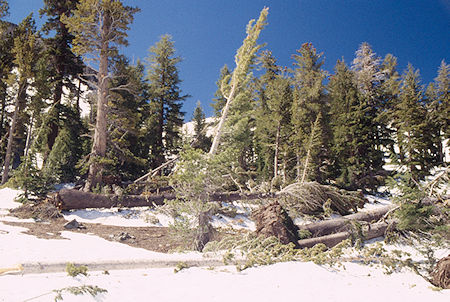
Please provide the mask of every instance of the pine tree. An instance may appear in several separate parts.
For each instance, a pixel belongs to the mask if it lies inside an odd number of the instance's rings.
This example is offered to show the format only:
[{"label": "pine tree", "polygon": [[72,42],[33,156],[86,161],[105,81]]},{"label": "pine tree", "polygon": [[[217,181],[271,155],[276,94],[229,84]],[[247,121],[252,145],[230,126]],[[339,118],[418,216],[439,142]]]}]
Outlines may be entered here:
[{"label": "pine tree", "polygon": [[10,29],[11,24],[3,21],[1,19],[8,14],[8,3],[5,1],[0,1],[0,106],[1,106],[0,110],[0,162],[3,167],[3,160],[5,156],[9,124],[7,118],[7,109],[12,99],[8,93],[8,78],[12,71],[14,57],[12,51],[14,44],[13,30]]},{"label": "pine tree", "polygon": [[281,174],[286,181],[287,172],[284,168],[280,170],[281,159],[285,157],[282,151],[286,149],[289,139],[290,125],[290,111],[292,104],[293,95],[291,85],[291,80],[286,73],[280,73],[281,68],[276,65],[275,59],[270,52],[264,52],[261,57],[260,61],[262,66],[266,71],[258,80],[259,87],[258,102],[256,110],[256,141],[255,143],[258,147],[258,158],[261,162],[260,167],[264,175],[270,173],[271,178],[276,178]]},{"label": "pine tree", "polygon": [[211,105],[213,107],[215,116],[220,118],[222,110],[224,107],[226,103],[226,99],[223,95],[221,88],[222,83],[225,79],[230,77],[231,73],[229,69],[226,64],[221,68],[219,78],[216,84],[218,88],[214,95],[213,101]]},{"label": "pine tree", "polygon": [[147,59],[148,67],[147,79],[149,82],[149,95],[150,99],[147,123],[148,127],[152,132],[148,134],[151,167],[155,168],[165,162],[166,155],[176,153],[180,142],[180,129],[183,124],[183,118],[184,114],[181,110],[184,100],[190,96],[183,95],[179,86],[181,82],[177,66],[181,58],[175,55],[174,43],[170,35],[164,35],[156,45],[151,47],[149,51],[150,53]]},{"label": "pine tree", "polygon": [[255,151],[257,155],[257,169],[263,179],[270,179],[274,177],[274,161],[275,156],[273,151],[274,141],[274,136],[273,129],[276,129],[267,104],[267,92],[270,86],[278,75],[280,70],[280,67],[276,65],[276,60],[271,51],[263,50],[257,59],[257,61],[259,68],[264,70],[264,72],[259,78],[255,78],[255,87],[257,97],[255,107]]},{"label": "pine tree", "polygon": [[444,163],[445,157],[443,148],[444,147],[442,142],[446,139],[450,138],[450,121],[449,123],[450,115],[450,65],[443,60],[438,70],[438,74],[433,83],[428,86],[427,95],[430,101],[428,108],[430,115],[430,122],[434,123],[439,130],[439,136],[438,140],[439,148],[439,163]]},{"label": "pine tree", "polygon": [[[302,175],[302,167],[305,163],[307,152],[306,146],[308,146],[313,126],[319,114],[325,117],[328,111],[323,82],[326,77],[326,73],[321,68],[324,62],[321,59],[323,53],[318,53],[311,43],[304,43],[293,57],[295,61],[294,64],[294,83],[295,87],[292,108],[292,123],[294,131],[292,138],[295,149],[297,160],[297,167],[296,178],[300,179]],[[323,119],[320,127],[323,135],[320,143],[310,158],[311,172],[309,175],[309,180],[324,181],[324,176],[321,167],[321,163],[326,155],[326,139],[324,130],[325,124]]]},{"label": "pine tree", "polygon": [[135,179],[138,175],[142,175],[145,169],[145,162],[146,154],[140,150],[142,146],[140,142],[143,135],[141,131],[143,124],[143,113],[145,101],[146,85],[143,80],[144,76],[144,66],[139,62],[135,65],[131,65],[125,57],[121,56],[115,59],[114,70],[114,74],[121,75],[112,79],[111,84],[111,97],[108,102],[109,112],[109,124],[108,139],[107,158],[110,163],[107,168],[107,173],[113,175],[118,175],[124,180]]},{"label": "pine tree", "polygon": [[344,61],[338,60],[336,65],[334,74],[331,78],[327,88],[329,92],[330,104],[330,124],[333,138],[331,144],[333,169],[333,176],[339,186],[351,189],[355,189],[359,187],[358,179],[364,176],[367,169],[364,162],[364,153],[367,147],[365,146],[364,124],[360,122],[364,121],[364,113],[357,87],[353,80],[355,75],[347,66]]},{"label": "pine tree", "polygon": [[383,75],[380,85],[380,108],[378,108],[378,114],[377,119],[379,132],[380,132],[382,141],[381,144],[387,147],[394,154],[394,142],[392,138],[393,134],[393,130],[389,126],[390,122],[390,113],[398,101],[398,97],[400,89],[400,76],[397,70],[397,58],[390,54],[387,54],[384,59],[380,67]]},{"label": "pine tree", "polygon": [[200,101],[197,101],[197,104],[193,114],[192,122],[194,122],[194,134],[192,146],[194,148],[200,149],[207,153],[211,145],[211,138],[206,135],[207,125],[205,119],[205,114],[202,109]]},{"label": "pine tree", "polygon": [[62,111],[66,110],[65,105],[61,103],[64,88],[70,93],[75,94],[78,88],[74,82],[82,72],[82,64],[81,59],[74,54],[71,49],[71,44],[74,37],[70,34],[66,25],[60,19],[63,15],[67,16],[71,16],[73,11],[76,7],[78,0],[44,0],[44,8],[40,10],[40,16],[46,15],[48,19],[42,28],[45,33],[55,32],[54,36],[44,40],[48,67],[47,83],[45,83],[46,88],[51,90],[52,105],[46,114],[49,118],[44,118],[48,125],[41,125],[48,131],[40,131],[46,138],[41,138],[42,142],[41,151],[43,154],[43,161],[45,166],[48,155],[52,149],[60,129],[60,120]]},{"label": "pine tree", "polygon": [[87,192],[102,182],[103,166],[102,160],[106,156],[107,138],[107,100],[109,93],[109,78],[110,67],[109,60],[117,54],[117,47],[121,45],[128,45],[126,32],[134,19],[133,15],[139,10],[136,8],[125,6],[118,0],[80,0],[75,9],[72,16],[62,15],[61,20],[67,27],[70,33],[74,35],[73,46],[74,53],[78,55],[85,55],[85,61],[93,60],[99,66],[99,70],[95,75],[96,79],[97,97],[97,104],[96,108],[97,112],[95,129],[89,168],[88,178],[84,188]]},{"label": "pine tree", "polygon": [[402,78],[402,82],[399,100],[394,109],[393,116],[393,125],[396,129],[396,141],[400,151],[399,162],[406,167],[410,178],[410,185],[414,186],[414,183],[424,178],[432,167],[436,164],[438,157],[437,155],[438,151],[434,143],[436,139],[432,138],[437,134],[433,124],[429,120],[424,97],[423,87],[420,83],[419,72],[413,68],[410,63]]},{"label": "pine tree", "polygon": [[361,155],[364,161],[359,177],[360,186],[372,189],[376,187],[376,176],[380,174],[384,163],[383,159],[384,155],[383,148],[383,144],[387,138],[383,136],[386,132],[380,122],[380,112],[383,108],[381,93],[381,83],[384,78],[383,72],[380,69],[381,59],[377,57],[368,43],[364,42],[360,46],[356,52],[356,56],[352,63],[352,69],[355,75],[354,79],[359,91],[361,120],[360,122],[362,126],[360,135],[363,142],[360,149],[363,153]]},{"label": "pine tree", "polygon": [[36,61],[38,57],[39,48],[37,42],[37,37],[35,25],[32,15],[28,15],[21,23],[15,32],[13,52],[15,58],[13,63],[17,69],[17,73],[12,73],[8,80],[11,85],[15,85],[16,89],[15,94],[14,111],[9,132],[8,143],[3,167],[2,184],[6,183],[9,177],[9,171],[14,147],[18,148],[15,152],[17,165],[18,166],[20,162],[20,158],[23,154],[25,147],[25,142],[27,122],[30,119],[25,111],[27,104],[27,92],[28,82],[32,80],[34,76],[34,69]]},{"label": "pine tree", "polygon": [[224,127],[231,104],[239,93],[241,88],[244,86],[243,83],[248,82],[249,73],[249,69],[253,62],[256,54],[262,46],[256,44],[258,38],[262,30],[265,26],[268,13],[268,8],[263,8],[257,21],[251,20],[247,26],[246,33],[247,31],[247,36],[244,40],[242,45],[238,50],[235,59],[236,66],[232,73],[229,77],[225,77],[222,82],[220,88],[222,94],[226,100],[225,106],[223,108],[220,120],[210,149],[209,154],[213,155],[217,153]]}]

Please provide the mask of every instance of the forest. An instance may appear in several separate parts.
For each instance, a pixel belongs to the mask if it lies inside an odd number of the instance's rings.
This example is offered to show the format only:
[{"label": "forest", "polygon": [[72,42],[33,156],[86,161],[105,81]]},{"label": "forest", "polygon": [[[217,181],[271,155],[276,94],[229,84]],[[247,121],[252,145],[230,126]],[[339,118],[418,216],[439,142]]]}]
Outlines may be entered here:
[{"label": "forest", "polygon": [[[365,194],[392,196],[389,192],[397,192],[396,223],[398,232],[441,235],[448,240],[448,195],[437,188],[448,183],[448,167],[450,65],[443,60],[432,83],[422,83],[418,70],[410,63],[405,70],[398,70],[397,59],[392,53],[380,58],[368,42],[361,42],[352,61],[337,60],[333,71],[323,70],[324,54],[311,43],[299,41],[300,48],[292,53],[292,66],[280,66],[271,51],[257,41],[266,26],[269,9],[264,7],[257,19],[249,22],[246,29],[246,37],[234,56],[235,66],[224,65],[218,74],[216,92],[211,101],[216,116],[207,119],[199,102],[193,113],[183,112],[183,105],[190,95],[180,88],[179,64],[182,58],[176,54],[175,43],[170,35],[165,35],[149,49],[147,58],[134,62],[119,52],[120,47],[128,45],[127,33],[139,8],[127,6],[118,0],[45,0],[39,15],[47,21],[38,29],[32,13],[17,25],[3,20],[8,14],[8,1],[0,0],[0,158],[3,186],[22,189],[22,203],[53,202],[64,210],[125,204],[145,205],[153,197],[155,204],[165,204],[175,211],[190,214],[179,218],[174,227],[192,242],[190,248],[201,251],[212,237],[211,216],[220,211],[218,203],[238,199],[280,200],[282,206],[292,218],[300,213],[322,217],[329,211],[345,215],[355,213]],[[55,185],[73,183],[75,189],[55,193]],[[191,133],[182,130],[186,117],[193,115]],[[311,236],[311,230],[303,229],[303,239]],[[428,181],[437,171],[442,171],[432,182]],[[89,105],[88,111],[81,106],[83,102]],[[394,210],[391,206],[382,216]],[[301,239],[295,234],[293,243]]]}]

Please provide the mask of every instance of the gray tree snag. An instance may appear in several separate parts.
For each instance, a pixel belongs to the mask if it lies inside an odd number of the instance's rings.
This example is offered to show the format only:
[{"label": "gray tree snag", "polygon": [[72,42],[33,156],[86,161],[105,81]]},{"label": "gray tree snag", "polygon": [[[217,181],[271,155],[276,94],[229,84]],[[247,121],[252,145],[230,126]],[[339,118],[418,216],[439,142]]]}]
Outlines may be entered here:
[{"label": "gray tree snag", "polygon": [[84,61],[88,63],[93,62],[98,68],[98,72],[88,75],[97,79],[96,83],[89,83],[97,88],[97,111],[92,150],[90,156],[90,161],[88,177],[84,189],[85,191],[89,191],[98,184],[102,184],[103,160],[106,154],[107,130],[107,104],[110,90],[116,89],[121,89],[121,87],[109,88],[108,83],[112,76],[109,73],[109,67],[108,62],[110,58],[116,55],[118,51],[117,46],[122,45],[128,45],[127,36],[126,32],[134,19],[133,15],[140,10],[125,5],[119,0],[80,0],[77,5],[76,9],[70,17],[63,15],[60,20],[67,26],[70,33],[74,35],[73,45],[73,52],[78,55],[84,56]]}]

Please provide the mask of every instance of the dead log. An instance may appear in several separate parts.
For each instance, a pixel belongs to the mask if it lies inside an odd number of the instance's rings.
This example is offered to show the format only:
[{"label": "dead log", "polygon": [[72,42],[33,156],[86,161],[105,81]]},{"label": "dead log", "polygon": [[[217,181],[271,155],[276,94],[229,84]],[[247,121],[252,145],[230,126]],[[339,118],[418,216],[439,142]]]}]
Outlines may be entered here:
[{"label": "dead log", "polygon": [[[326,246],[330,248],[336,245],[342,241],[351,237],[354,236],[354,232],[350,231],[346,231],[328,235],[312,238],[297,241],[300,248],[308,248],[312,247],[317,244],[322,243],[326,245]],[[389,225],[385,222],[380,222],[368,226],[363,228],[362,232],[364,240],[367,240],[379,237],[384,235]]]},{"label": "dead log", "polygon": [[344,232],[348,231],[351,227],[351,221],[357,221],[376,222],[390,211],[395,208],[394,204],[365,212],[361,212],[349,215],[344,216],[340,218],[322,221],[305,225],[299,226],[300,231],[304,230],[310,232],[312,237],[315,237],[327,235],[334,233]]},{"label": "dead log", "polygon": [[[126,195],[120,196],[111,194],[107,195],[98,194],[69,189],[62,189],[52,197],[52,201],[59,209],[64,210],[94,208],[127,207],[135,207],[163,205],[165,200],[172,200],[176,198],[176,194],[144,195]],[[209,196],[209,201],[228,202],[239,200],[245,200],[264,199],[274,197],[274,194],[260,193],[246,194],[230,192],[232,193],[216,193]]]},{"label": "dead log", "polygon": [[159,205],[163,205],[165,199],[173,199],[176,197],[172,194],[164,195],[151,195],[147,196],[137,195],[126,195],[122,196],[114,195],[104,195],[92,193],[69,189],[62,189],[52,197],[52,201],[59,209],[64,210],[94,208],[126,207],[152,206]]}]

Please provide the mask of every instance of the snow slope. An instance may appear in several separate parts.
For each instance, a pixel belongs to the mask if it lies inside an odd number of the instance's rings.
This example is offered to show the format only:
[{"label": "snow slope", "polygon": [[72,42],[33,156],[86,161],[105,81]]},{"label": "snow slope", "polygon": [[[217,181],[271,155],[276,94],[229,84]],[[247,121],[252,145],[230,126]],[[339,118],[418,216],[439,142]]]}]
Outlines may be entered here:
[{"label": "snow slope", "polygon": [[[64,301],[237,301],[369,301],[449,301],[450,290],[435,291],[426,281],[410,271],[403,271],[386,276],[381,268],[366,266],[354,263],[345,263],[345,269],[334,270],[308,262],[289,262],[249,269],[239,273],[232,267],[219,266],[214,268],[202,267],[192,267],[175,274],[173,267],[120,270],[111,270],[107,275],[102,270],[89,272],[87,277],[83,276],[71,277],[64,273],[20,274],[10,274],[0,275],[0,301],[53,301],[55,296],[53,291],[71,286],[91,285],[106,289],[107,293],[101,294],[93,298],[88,295],[78,296],[68,293],[63,295]],[[185,261],[206,259],[199,253],[173,254],[162,254],[132,247],[114,242],[110,242],[96,236],[63,231],[63,240],[46,240],[23,234],[24,228],[6,225],[1,221],[6,219],[6,209],[18,206],[11,200],[17,192],[7,189],[0,189],[0,209],[4,209],[0,215],[0,270],[26,263],[47,263],[129,261],[149,260],[162,261]]]}]

